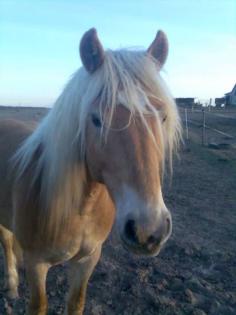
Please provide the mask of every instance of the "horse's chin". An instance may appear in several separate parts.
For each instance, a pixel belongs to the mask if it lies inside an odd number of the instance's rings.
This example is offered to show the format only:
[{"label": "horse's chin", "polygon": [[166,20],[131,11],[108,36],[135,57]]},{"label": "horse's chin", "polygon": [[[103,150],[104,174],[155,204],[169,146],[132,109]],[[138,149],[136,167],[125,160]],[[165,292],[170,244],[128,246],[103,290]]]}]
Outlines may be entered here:
[{"label": "horse's chin", "polygon": [[128,251],[134,254],[139,256],[150,257],[154,257],[158,255],[159,254],[162,247],[162,245],[159,245],[152,248],[151,249],[146,246],[139,244],[141,245],[135,245],[131,243],[128,242],[121,237],[120,236],[121,240],[122,246]]}]

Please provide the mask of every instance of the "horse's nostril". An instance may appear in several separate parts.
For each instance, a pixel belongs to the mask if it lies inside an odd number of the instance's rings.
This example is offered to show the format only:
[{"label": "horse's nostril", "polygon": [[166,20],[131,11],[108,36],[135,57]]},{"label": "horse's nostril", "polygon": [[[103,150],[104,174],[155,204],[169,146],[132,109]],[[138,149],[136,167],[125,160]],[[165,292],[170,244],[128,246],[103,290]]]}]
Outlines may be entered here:
[{"label": "horse's nostril", "polygon": [[136,243],[138,240],[136,232],[135,221],[133,220],[128,220],[125,225],[125,229],[124,230],[126,238],[130,240],[131,241]]},{"label": "horse's nostril", "polygon": [[170,235],[172,227],[171,220],[171,218],[169,217],[167,217],[165,222],[164,220],[163,222],[159,228],[155,233],[148,237],[147,242],[148,246],[154,246],[161,244],[162,240],[166,238],[166,237]]}]

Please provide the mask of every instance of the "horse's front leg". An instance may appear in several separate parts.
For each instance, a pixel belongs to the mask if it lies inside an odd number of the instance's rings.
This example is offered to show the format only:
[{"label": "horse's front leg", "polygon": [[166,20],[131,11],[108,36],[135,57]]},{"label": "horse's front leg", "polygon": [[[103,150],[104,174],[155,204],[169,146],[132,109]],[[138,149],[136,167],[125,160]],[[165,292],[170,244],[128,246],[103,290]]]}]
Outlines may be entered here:
[{"label": "horse's front leg", "polygon": [[17,298],[18,296],[18,279],[17,262],[17,258],[14,252],[13,248],[14,242],[14,238],[13,233],[1,225],[0,226],[0,241],[3,247],[4,252],[5,282],[5,287],[7,291],[8,296],[11,298]]},{"label": "horse's front leg", "polygon": [[70,285],[70,290],[68,299],[66,315],[82,315],[83,313],[85,302],[86,293],[88,281],[100,257],[101,251],[101,245],[91,255],[83,258],[77,261],[73,259],[70,263],[69,277]]},{"label": "horse's front leg", "polygon": [[27,315],[47,315],[47,307],[46,284],[46,279],[48,270],[50,266],[48,263],[42,261],[38,258],[31,254],[28,252],[24,254],[25,262],[26,274],[27,278],[29,287],[30,297]]}]

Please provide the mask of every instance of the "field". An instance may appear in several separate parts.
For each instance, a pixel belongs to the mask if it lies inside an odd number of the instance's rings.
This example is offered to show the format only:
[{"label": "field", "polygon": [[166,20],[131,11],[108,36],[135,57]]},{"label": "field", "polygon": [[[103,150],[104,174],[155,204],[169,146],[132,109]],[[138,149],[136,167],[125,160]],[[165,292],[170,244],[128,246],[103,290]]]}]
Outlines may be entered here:
[{"label": "field", "polygon": [[[172,183],[168,177],[165,179],[164,192],[166,204],[170,208],[173,218],[173,235],[158,257],[145,259],[133,255],[124,250],[118,241],[115,228],[104,245],[102,257],[89,283],[85,315],[209,315],[236,315],[236,138],[236,114],[224,111],[207,116],[207,124],[212,128],[221,130],[225,133],[235,136],[230,138],[209,129],[206,132],[205,146],[201,146],[201,112],[189,113],[189,140],[186,140],[180,151],[180,158],[175,161]],[[50,306],[49,315],[56,315],[63,314],[65,301],[65,296],[68,289],[65,264],[51,269],[48,276],[47,288]],[[20,298],[14,303],[5,298],[4,291],[0,291],[0,314],[11,314],[13,308],[16,314],[25,314],[25,296],[28,296],[24,272],[21,272]],[[27,120],[39,120],[46,114],[47,110],[38,108],[8,108],[0,107],[0,119],[9,117]],[[2,288],[3,260],[1,253],[0,258],[0,288]],[[184,119],[184,111],[180,114]]]}]

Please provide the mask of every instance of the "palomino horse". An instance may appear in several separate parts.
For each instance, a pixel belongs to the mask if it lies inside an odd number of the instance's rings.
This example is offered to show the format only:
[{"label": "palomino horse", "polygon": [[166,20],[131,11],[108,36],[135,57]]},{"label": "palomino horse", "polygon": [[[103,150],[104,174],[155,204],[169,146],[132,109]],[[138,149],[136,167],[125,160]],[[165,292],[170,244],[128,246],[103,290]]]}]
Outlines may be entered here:
[{"label": "palomino horse", "polygon": [[168,45],[165,34],[160,31],[146,52],[128,50],[104,51],[94,28],[84,34],[80,44],[80,53],[83,67],[75,73],[56,102],[54,107],[35,130],[25,123],[13,120],[1,121],[0,126],[1,173],[0,208],[1,221],[0,235],[5,254],[5,275],[8,292],[11,297],[17,297],[18,274],[14,243],[19,243],[22,250],[30,291],[28,315],[42,315],[47,313],[47,302],[45,286],[46,275],[51,266],[67,261],[70,266],[70,289],[67,306],[67,314],[76,315],[83,313],[87,283],[99,259],[102,245],[110,232],[115,216],[121,241],[127,249],[137,254],[156,256],[171,234],[171,216],[162,198],[161,181],[166,157],[171,163],[173,153],[180,137],[180,129],[179,116],[174,102],[160,77],[159,72],[167,57]]}]

